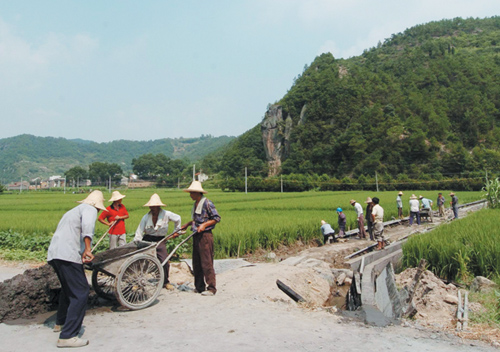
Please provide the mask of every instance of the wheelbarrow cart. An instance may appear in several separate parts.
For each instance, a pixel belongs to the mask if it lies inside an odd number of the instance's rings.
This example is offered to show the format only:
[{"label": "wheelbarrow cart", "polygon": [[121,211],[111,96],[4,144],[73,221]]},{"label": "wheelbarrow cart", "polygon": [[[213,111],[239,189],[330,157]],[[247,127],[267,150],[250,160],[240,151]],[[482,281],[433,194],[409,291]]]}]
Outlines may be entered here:
[{"label": "wheelbarrow cart", "polygon": [[101,297],[107,299],[115,299],[123,306],[129,309],[134,310],[146,308],[155,301],[164,285],[164,274],[163,265],[171,258],[178,248],[193,236],[197,232],[194,232],[179,243],[162,263],[156,258],[156,248],[162,243],[174,237],[178,232],[178,230],[158,242],[135,241],[113,249],[97,253],[92,261],[85,265],[87,269],[92,270],[92,285],[96,293]]}]

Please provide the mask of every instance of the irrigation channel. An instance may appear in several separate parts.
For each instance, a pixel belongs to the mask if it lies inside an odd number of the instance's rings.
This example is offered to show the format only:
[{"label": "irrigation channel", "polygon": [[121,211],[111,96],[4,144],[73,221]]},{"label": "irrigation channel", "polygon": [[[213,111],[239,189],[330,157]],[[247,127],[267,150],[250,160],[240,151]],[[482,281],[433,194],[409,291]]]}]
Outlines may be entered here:
[{"label": "irrigation channel", "polygon": [[[393,312],[392,299],[380,301],[376,296],[385,296],[380,281],[389,281],[385,262],[393,262],[401,243],[410,236],[429,231],[440,223],[449,221],[448,216],[418,226],[407,227],[407,219],[387,222],[386,232],[391,244],[381,251],[372,251],[373,245],[368,241],[356,238],[356,231],[349,232],[350,239],[343,242],[308,248],[299,252],[270,256],[267,252],[260,261],[230,259],[216,262],[218,293],[213,297],[205,297],[193,293],[190,283],[192,279],[185,263],[172,263],[170,277],[177,290],[162,290],[156,302],[146,309],[131,311],[120,311],[116,301],[98,302],[87,311],[82,332],[84,338],[90,339],[93,351],[136,351],[140,349],[202,349],[206,351],[234,350],[245,351],[265,350],[314,351],[341,345],[344,351],[358,351],[366,348],[368,342],[372,351],[396,350],[401,351],[493,351],[494,348],[481,343],[462,340],[442,329],[410,328],[396,324],[382,328],[368,329],[364,323],[345,314],[330,314],[338,310],[333,306],[325,307],[324,302],[333,295],[338,307],[345,305],[345,290],[338,295],[331,283],[344,277],[345,284],[338,286],[337,290],[356,288],[356,294],[363,305],[352,314],[364,315],[364,320],[372,325],[384,325],[397,321],[397,317],[384,315],[389,311]],[[37,314],[29,319],[18,319],[0,324],[0,336],[5,351],[45,351],[55,349],[56,335],[51,331],[56,319],[54,310]],[[295,308],[296,303],[282,292],[276,285],[277,279],[300,294],[307,303],[301,305],[304,309]],[[460,206],[460,216],[485,206],[484,201]],[[373,303],[367,300],[370,283],[363,282],[368,278],[377,285]],[[14,296],[33,296],[33,285],[27,285],[27,293]],[[11,279],[15,282],[25,281],[26,274]],[[390,303],[385,307],[379,309],[379,302]],[[17,301],[14,297],[11,306]]]},{"label": "irrigation channel", "polygon": [[[383,223],[390,233],[390,228],[401,227],[412,230],[402,234],[398,231],[393,231],[389,238],[391,242],[384,250],[374,251],[377,245],[371,244],[345,257],[347,263],[352,270],[352,283],[346,297],[346,308],[350,310],[363,309],[365,321],[372,324],[384,326],[396,322],[404,315],[411,310],[411,298],[406,291],[398,292],[394,276],[394,269],[400,266],[403,254],[402,245],[412,236],[431,231],[444,222],[451,221],[453,216],[448,209],[444,217],[438,217],[435,212],[431,212],[431,216],[426,219],[426,225],[417,227],[414,231],[413,227],[407,227],[409,217],[399,220],[393,220]],[[463,216],[468,212],[477,211],[487,206],[486,199],[459,205],[459,213]],[[358,229],[350,232],[350,236],[357,236]],[[415,286],[419,283],[415,282]]]}]

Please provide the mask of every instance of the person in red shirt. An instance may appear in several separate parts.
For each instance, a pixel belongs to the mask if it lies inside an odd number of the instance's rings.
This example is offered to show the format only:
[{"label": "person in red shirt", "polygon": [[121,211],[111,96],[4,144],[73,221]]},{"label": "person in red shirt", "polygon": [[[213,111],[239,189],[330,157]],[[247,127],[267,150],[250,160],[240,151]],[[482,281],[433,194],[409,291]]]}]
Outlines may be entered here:
[{"label": "person in red shirt", "polygon": [[129,215],[125,207],[122,203],[122,199],[126,197],[118,191],[114,191],[110,200],[109,201],[113,203],[105,209],[107,211],[102,212],[98,219],[98,221],[105,225],[110,227],[109,232],[109,249],[112,249],[122,245],[126,244],[126,235],[125,222],[124,220],[129,218]]}]

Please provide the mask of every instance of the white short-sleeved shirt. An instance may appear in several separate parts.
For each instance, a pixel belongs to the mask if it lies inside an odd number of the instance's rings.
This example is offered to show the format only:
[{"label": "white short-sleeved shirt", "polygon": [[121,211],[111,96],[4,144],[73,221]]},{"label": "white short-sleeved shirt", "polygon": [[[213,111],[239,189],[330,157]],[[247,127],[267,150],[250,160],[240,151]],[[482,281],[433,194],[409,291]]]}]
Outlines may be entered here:
[{"label": "white short-sleeved shirt", "polygon": [[361,205],[360,205],[357,201],[354,205],[355,210],[357,214],[358,219],[362,214],[363,216],[363,209]]},{"label": "white short-sleeved shirt", "polygon": [[383,221],[384,213],[384,209],[378,204],[377,204],[373,207],[372,212],[373,217],[374,215],[374,223],[382,223]]},{"label": "white short-sleeved shirt", "polygon": [[84,238],[89,236],[92,241],[94,235],[95,225],[98,212],[94,206],[83,203],[65,213],[61,219],[53,236],[48,250],[47,261],[57,259],[82,264],[81,257],[85,249],[85,245]]},{"label": "white short-sleeved shirt", "polygon": [[155,227],[153,224],[151,211],[144,215],[135,233],[134,241],[141,241],[143,238],[147,229],[153,232],[160,229],[163,229],[162,233],[164,233],[162,237],[168,233],[168,224],[171,220],[175,225],[175,230],[178,230],[181,226],[181,216],[172,212],[161,209],[159,213],[157,222]]},{"label": "white short-sleeved shirt", "polygon": [[410,211],[413,212],[418,212],[419,210],[419,201],[416,199],[412,199],[409,201],[410,207]]}]

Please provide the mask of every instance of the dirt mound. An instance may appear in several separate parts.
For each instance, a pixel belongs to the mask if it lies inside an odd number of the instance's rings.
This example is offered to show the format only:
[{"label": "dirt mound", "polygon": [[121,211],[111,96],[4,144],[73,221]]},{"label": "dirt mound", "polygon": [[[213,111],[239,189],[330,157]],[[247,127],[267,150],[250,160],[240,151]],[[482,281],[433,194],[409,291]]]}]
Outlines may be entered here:
[{"label": "dirt mound", "polygon": [[[469,322],[467,331],[456,331],[456,327],[457,321],[456,316],[458,305],[458,288],[452,284],[446,284],[431,272],[427,270],[423,274],[416,293],[414,297],[414,302],[417,309],[417,313],[414,317],[415,321],[422,326],[436,330],[451,332],[463,338],[486,341],[496,347],[500,347],[500,330],[489,326],[478,324],[474,325]],[[400,288],[410,285],[418,268],[410,268],[396,276],[396,282]],[[469,301],[469,311],[472,313],[479,313],[487,311],[480,303]],[[461,289],[463,299],[465,290]]]},{"label": "dirt mound", "polygon": [[[420,282],[414,297],[414,301],[417,311],[415,318],[422,325],[437,328],[446,328],[451,329],[455,327],[456,323],[456,315],[458,300],[458,288],[452,284],[446,284],[430,271],[426,270],[422,274]],[[400,274],[396,276],[397,285],[401,288],[406,286],[410,286],[418,268],[411,268],[404,271]]]},{"label": "dirt mound", "polygon": [[23,273],[0,283],[0,297],[3,297],[0,301],[0,322],[22,318],[28,318],[40,313],[51,311],[57,308],[57,300],[61,285],[52,267],[47,264],[38,268],[27,270]]}]

